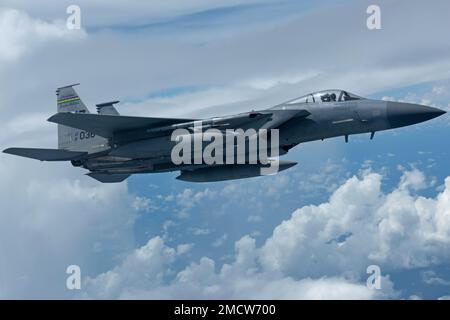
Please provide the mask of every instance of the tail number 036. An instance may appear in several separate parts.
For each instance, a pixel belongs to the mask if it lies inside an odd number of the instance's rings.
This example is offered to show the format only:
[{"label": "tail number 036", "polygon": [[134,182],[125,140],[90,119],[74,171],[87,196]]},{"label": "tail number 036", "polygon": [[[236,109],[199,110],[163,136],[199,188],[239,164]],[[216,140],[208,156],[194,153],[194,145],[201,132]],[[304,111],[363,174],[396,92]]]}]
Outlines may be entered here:
[{"label": "tail number 036", "polygon": [[95,137],[95,134],[91,132],[85,131],[80,131],[79,135],[79,139],[81,140],[90,139]]}]

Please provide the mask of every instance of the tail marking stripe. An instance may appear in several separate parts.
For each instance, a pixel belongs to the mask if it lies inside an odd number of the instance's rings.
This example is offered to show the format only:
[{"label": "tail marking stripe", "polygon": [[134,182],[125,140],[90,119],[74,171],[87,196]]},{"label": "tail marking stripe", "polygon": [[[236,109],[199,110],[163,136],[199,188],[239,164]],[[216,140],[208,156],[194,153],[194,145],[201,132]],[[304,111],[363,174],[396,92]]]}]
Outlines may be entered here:
[{"label": "tail marking stripe", "polygon": [[60,104],[69,102],[78,101],[81,99],[78,97],[69,99],[58,100],[57,103]]}]

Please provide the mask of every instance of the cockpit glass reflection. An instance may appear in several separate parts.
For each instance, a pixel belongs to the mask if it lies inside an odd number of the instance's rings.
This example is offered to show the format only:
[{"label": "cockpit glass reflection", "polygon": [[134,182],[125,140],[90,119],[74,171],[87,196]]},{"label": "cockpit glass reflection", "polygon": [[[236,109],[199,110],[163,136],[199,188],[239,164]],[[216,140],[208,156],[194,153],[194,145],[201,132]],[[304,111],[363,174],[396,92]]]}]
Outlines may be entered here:
[{"label": "cockpit glass reflection", "polygon": [[356,100],[360,100],[364,98],[343,90],[326,90],[306,95],[296,99],[289,101],[288,104],[316,103],[342,102]]}]

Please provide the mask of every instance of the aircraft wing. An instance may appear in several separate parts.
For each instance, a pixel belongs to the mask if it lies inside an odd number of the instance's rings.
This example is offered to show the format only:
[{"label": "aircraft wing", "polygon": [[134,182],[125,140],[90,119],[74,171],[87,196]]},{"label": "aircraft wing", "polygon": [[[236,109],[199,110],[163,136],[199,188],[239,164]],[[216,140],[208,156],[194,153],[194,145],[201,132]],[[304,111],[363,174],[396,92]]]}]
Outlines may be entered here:
[{"label": "aircraft wing", "polygon": [[306,117],[311,114],[306,110],[263,110],[261,111],[256,111],[220,118],[214,118],[211,120],[204,120],[205,124],[211,122],[216,126],[220,128],[221,126],[227,129],[239,128],[244,129],[252,128],[256,130],[261,129],[270,129],[275,128],[287,121],[295,117]]},{"label": "aircraft wing", "polygon": [[5,153],[34,159],[44,161],[63,161],[76,160],[82,157],[88,153],[86,152],[79,152],[71,151],[60,149],[48,149],[26,148],[9,148],[3,151]]},{"label": "aircraft wing", "polygon": [[[155,127],[145,130],[148,135],[158,134],[166,132],[170,132],[176,129],[185,129],[194,132],[197,128],[195,127],[201,124],[202,130],[213,129],[217,129],[223,131],[227,129],[241,129],[246,130],[250,128],[257,130],[260,129],[270,129],[275,128],[287,121],[293,118],[304,118],[309,116],[311,114],[306,110],[271,110],[253,111],[229,116],[208,118],[208,119],[197,120],[179,119],[166,119],[169,120],[181,120],[178,123],[174,122],[169,125],[165,125],[161,126],[156,122]],[[119,140],[121,135],[119,134],[115,137]]]},{"label": "aircraft wing", "polygon": [[[137,139],[149,138],[153,135],[164,134],[175,129],[183,128],[195,132],[197,120],[193,119],[173,118],[154,118],[144,117],[122,116],[102,114],[68,113],[57,113],[48,119],[48,121],[67,126],[91,132],[106,138],[114,138],[118,142],[125,142]],[[265,110],[261,111],[255,111],[229,116],[212,118],[201,120],[202,130],[213,128],[221,130],[239,128],[245,130],[249,128],[257,129],[272,129],[295,117],[306,117],[311,114],[306,110]]]},{"label": "aircraft wing", "polygon": [[49,118],[48,121],[59,124],[87,131],[91,132],[106,138],[112,138],[116,132],[131,131],[138,129],[165,126],[179,123],[195,121],[192,119],[168,118],[152,118],[144,117],[122,116],[98,114],[68,113],[58,113]]},{"label": "aircraft wing", "polygon": [[202,130],[213,129],[223,130],[230,129],[234,129],[238,128],[245,129],[252,127],[252,128],[257,129],[270,120],[272,113],[251,112],[229,116],[204,119],[200,121],[192,121],[166,126],[158,127],[151,129],[146,132],[151,133],[156,133],[160,132],[171,131],[175,129],[185,129],[194,132],[196,129],[196,125],[201,124]]}]

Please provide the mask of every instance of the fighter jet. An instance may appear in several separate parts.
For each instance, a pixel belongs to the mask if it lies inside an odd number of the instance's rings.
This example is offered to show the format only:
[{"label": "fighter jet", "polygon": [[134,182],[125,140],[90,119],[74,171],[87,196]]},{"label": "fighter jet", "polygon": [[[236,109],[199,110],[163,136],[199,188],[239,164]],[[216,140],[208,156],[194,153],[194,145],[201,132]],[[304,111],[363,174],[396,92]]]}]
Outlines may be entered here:
[{"label": "fighter jet", "polygon": [[[177,140],[172,137],[176,130],[184,130],[184,136],[203,136],[207,130],[213,129],[227,137],[232,132],[233,149],[238,147],[234,139],[239,137],[243,130],[254,129],[256,132],[278,130],[278,150],[273,150],[272,143],[267,149],[270,155],[284,156],[291,149],[301,143],[341,136],[348,142],[350,135],[366,133],[373,139],[376,132],[412,125],[444,115],[445,111],[432,107],[415,104],[367,99],[343,90],[327,90],[308,94],[267,109],[208,119],[135,117],[120,115],[114,106],[118,101],[97,104],[97,114],[90,113],[73,87],[79,84],[57,88],[57,113],[47,120],[58,125],[58,149],[12,148],[4,150],[5,153],[45,161],[70,161],[73,166],[89,170],[87,175],[103,183],[121,182],[133,174],[181,171],[177,179],[193,182],[209,182],[253,177],[262,175],[261,169],[275,159],[270,157],[267,163],[257,162],[231,163],[218,161],[214,163],[197,162],[176,164],[173,160],[173,149],[177,144]],[[277,160],[279,171],[295,166],[297,162]],[[232,129],[243,129],[236,134]],[[244,140],[248,142],[251,136],[246,136]],[[203,140],[200,148],[206,148]]]}]

